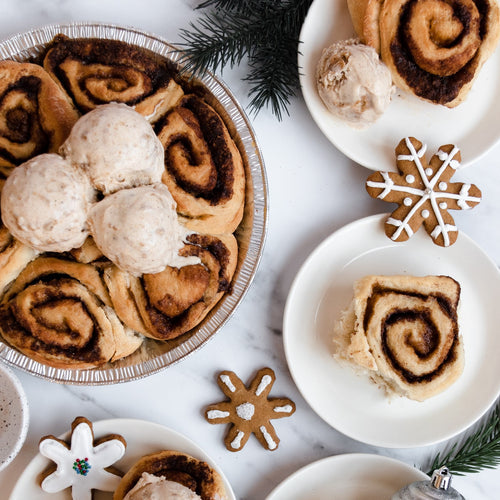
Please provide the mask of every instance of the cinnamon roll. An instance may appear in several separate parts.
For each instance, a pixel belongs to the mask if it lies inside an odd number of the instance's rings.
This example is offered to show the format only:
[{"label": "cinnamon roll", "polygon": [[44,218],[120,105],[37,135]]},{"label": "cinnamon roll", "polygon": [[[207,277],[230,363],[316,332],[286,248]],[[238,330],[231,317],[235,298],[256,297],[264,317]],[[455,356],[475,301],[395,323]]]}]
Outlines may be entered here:
[{"label": "cinnamon roll", "polygon": [[199,324],[224,294],[230,290],[230,283],[236,267],[237,255],[237,243],[235,237],[231,234],[215,236],[196,234],[191,234],[188,238],[188,243],[180,250],[179,255],[198,257],[202,263],[179,268],[167,267],[164,271],[154,274],[145,274],[141,277],[135,277],[114,266],[107,268],[104,275],[115,311],[124,324],[148,337],[160,340],[169,340],[177,337]]},{"label": "cinnamon roll", "polygon": [[[209,500],[225,500],[227,496],[223,481],[218,472],[206,462],[179,451],[165,450],[144,456],[136,462],[123,477],[113,495],[113,500],[132,500],[142,498],[170,498],[179,498]],[[178,497],[174,493],[179,493]]]},{"label": "cinnamon roll", "polygon": [[220,115],[206,102],[198,96],[191,94],[182,99],[181,103],[168,114],[158,127],[158,136],[165,149],[165,170],[162,180],[168,187],[177,204],[177,210],[186,226],[194,231],[213,234],[232,233],[242,220],[245,195],[245,173],[241,155]]},{"label": "cinnamon roll", "polygon": [[496,0],[387,0],[365,0],[354,7],[355,2],[351,2],[350,11],[356,31],[363,40],[380,51],[381,57],[391,71],[395,85],[433,103],[454,107],[464,101],[483,64],[494,51],[500,36],[500,10]]},{"label": "cinnamon roll", "polygon": [[463,347],[458,325],[457,312],[460,295],[460,284],[448,276],[413,277],[409,276],[368,276],[355,283],[354,301],[335,327],[334,341],[336,349],[335,354],[338,359],[347,361],[359,368],[366,370],[372,378],[387,388],[388,392],[394,392],[415,400],[422,401],[443,391],[456,381],[463,371],[464,361]]},{"label": "cinnamon roll", "polygon": [[57,35],[50,45],[44,59],[44,67],[70,96],[83,114],[101,104],[116,102],[124,103],[131,106],[153,123],[176,104],[183,94],[182,87],[175,82],[173,66],[165,59],[161,59],[144,50],[121,41],[96,39],[70,39],[63,35]]},{"label": "cinnamon roll", "polygon": [[43,68],[35,64],[18,62],[5,60],[0,62],[0,171],[7,176],[14,167],[41,153],[56,152],[67,137],[72,127],[79,117],[78,113],[66,94],[62,91]]},{"label": "cinnamon roll", "polygon": [[80,369],[97,367],[109,361],[117,360],[134,352],[142,343],[142,337],[121,324],[111,306],[111,302],[99,271],[91,265],[65,260],[61,258],[42,256],[28,264],[12,283],[0,303],[0,331],[3,338],[10,344],[26,355],[40,362],[57,368]]}]

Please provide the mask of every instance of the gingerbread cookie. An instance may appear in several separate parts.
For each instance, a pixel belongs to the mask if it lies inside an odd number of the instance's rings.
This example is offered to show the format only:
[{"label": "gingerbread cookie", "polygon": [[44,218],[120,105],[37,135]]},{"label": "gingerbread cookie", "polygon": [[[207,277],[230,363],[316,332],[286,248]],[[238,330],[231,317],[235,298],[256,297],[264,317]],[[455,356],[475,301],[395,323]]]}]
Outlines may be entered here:
[{"label": "gingerbread cookie", "polygon": [[435,244],[446,247],[453,244],[458,236],[458,230],[448,210],[465,210],[475,207],[481,200],[481,191],[473,184],[449,182],[451,178],[460,166],[461,157],[459,149],[453,145],[442,145],[428,163],[425,158],[426,145],[411,136],[401,140],[395,150],[398,169],[399,173],[387,172],[377,172],[369,176],[366,183],[366,189],[370,196],[387,202],[398,203],[398,207],[385,222],[385,232],[393,241],[406,241],[423,225]]},{"label": "gingerbread cookie", "polygon": [[286,398],[279,398],[269,399],[268,397],[275,380],[275,375],[273,370],[269,368],[260,369],[247,388],[233,372],[224,371],[219,374],[217,381],[221,389],[230,400],[207,406],[205,413],[205,417],[210,424],[232,424],[225,438],[226,448],[230,451],[238,451],[242,449],[253,432],[264,448],[271,450],[278,449],[279,439],[269,420],[291,416],[296,411],[294,402]]},{"label": "gingerbread cookie", "polygon": [[91,500],[93,489],[105,491],[114,491],[120,482],[121,474],[115,469],[110,466],[121,458],[125,454],[126,442],[122,436],[112,434],[95,441],[91,422],[82,416],[73,420],[70,444],[51,435],[41,438],[39,448],[41,454],[55,462],[56,466],[42,474],[41,488],[48,493],[55,493],[71,487],[72,496],[73,500]]}]

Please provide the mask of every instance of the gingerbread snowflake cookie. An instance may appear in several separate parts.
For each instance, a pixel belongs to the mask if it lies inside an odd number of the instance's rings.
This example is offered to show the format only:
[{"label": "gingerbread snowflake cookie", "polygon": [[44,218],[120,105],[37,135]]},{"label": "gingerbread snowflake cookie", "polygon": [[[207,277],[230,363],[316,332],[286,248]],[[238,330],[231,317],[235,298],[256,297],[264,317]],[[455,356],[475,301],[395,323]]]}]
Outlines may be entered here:
[{"label": "gingerbread snowflake cookie", "polygon": [[269,420],[291,416],[296,411],[294,402],[286,398],[279,398],[269,399],[268,396],[275,381],[275,375],[273,370],[269,368],[260,369],[247,388],[243,383],[233,372],[223,371],[218,376],[217,381],[221,389],[230,400],[207,406],[205,416],[208,422],[214,424],[232,424],[225,438],[225,444],[227,449],[234,452],[242,449],[253,432],[264,448],[274,450],[278,447],[279,439]]},{"label": "gingerbread snowflake cookie", "polygon": [[44,456],[55,462],[56,465],[42,475],[41,488],[48,493],[55,493],[71,487],[72,500],[91,500],[93,489],[104,491],[114,491],[120,482],[121,476],[119,472],[111,466],[125,454],[126,443],[122,436],[113,434],[95,441],[91,422],[82,416],[73,420],[70,444],[51,435],[41,438],[39,446],[40,453]]},{"label": "gingerbread snowflake cookie", "polygon": [[370,196],[387,202],[398,203],[398,207],[385,222],[385,232],[393,241],[406,241],[423,225],[435,244],[446,247],[451,245],[457,240],[458,230],[448,210],[464,210],[472,208],[481,201],[481,191],[473,184],[450,182],[451,178],[460,166],[461,157],[459,149],[453,145],[442,145],[427,163],[425,156],[427,146],[411,136],[401,140],[396,149],[396,162],[399,173],[387,172],[377,172],[369,176],[366,183],[366,189]]}]

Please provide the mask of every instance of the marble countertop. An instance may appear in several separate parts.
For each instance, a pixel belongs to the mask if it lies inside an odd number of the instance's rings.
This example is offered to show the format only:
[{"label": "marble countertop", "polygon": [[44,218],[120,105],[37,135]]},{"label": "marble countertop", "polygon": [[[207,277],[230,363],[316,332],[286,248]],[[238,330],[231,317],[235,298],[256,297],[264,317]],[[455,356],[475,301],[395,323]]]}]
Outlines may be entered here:
[{"label": "marble countertop", "polygon": [[[295,386],[288,370],[282,339],[282,325],[285,302],[294,277],[310,252],[326,237],[349,222],[387,210],[367,195],[363,186],[369,171],[348,159],[325,138],[312,120],[303,100],[298,96],[292,100],[289,114],[279,123],[268,109],[251,118],[266,164],[270,199],[267,239],[259,270],[249,291],[232,318],[207,345],[178,364],[145,379],[113,386],[85,387],[55,384],[15,370],[27,394],[31,418],[27,439],[19,455],[0,475],[0,496],[7,499],[19,475],[37,452],[39,437],[49,434],[57,435],[67,431],[74,417],[82,415],[93,421],[111,418],[134,418],[155,422],[176,430],[194,441],[214,459],[227,476],[239,500],[263,500],[282,480],[301,467],[324,457],[353,452],[374,453],[396,458],[412,465],[426,464],[446,443],[413,449],[392,449],[378,448],[350,439],[325,423],[308,405]],[[179,40],[179,30],[188,26],[201,13],[194,10],[198,0],[79,0],[2,0],[0,19],[0,39],[46,24],[75,21],[98,21],[131,26],[158,34],[174,43]],[[290,418],[277,421],[275,426],[281,442],[276,452],[265,451],[253,437],[241,452],[229,453],[223,445],[224,426],[209,426],[203,417],[204,406],[223,399],[214,377],[224,369],[235,371],[245,382],[264,365],[274,368],[277,378],[271,395],[288,397],[296,402],[297,412]],[[500,233],[498,226],[500,191],[499,144],[471,168],[464,169],[459,180],[479,184],[483,192],[483,202],[471,213],[456,217],[461,231],[467,233],[498,265],[500,261]],[[454,478],[454,485],[467,499],[497,499],[500,486],[500,469]],[[222,77],[244,108],[249,101],[247,84],[241,80],[245,67],[224,70]]]}]

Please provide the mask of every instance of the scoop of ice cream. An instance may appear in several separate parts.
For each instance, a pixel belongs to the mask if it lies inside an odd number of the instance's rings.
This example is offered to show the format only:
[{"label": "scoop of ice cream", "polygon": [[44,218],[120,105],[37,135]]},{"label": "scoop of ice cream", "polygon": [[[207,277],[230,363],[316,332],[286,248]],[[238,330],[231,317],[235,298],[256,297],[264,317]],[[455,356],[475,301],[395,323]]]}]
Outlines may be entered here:
[{"label": "scoop of ice cream", "polygon": [[356,128],[365,128],[374,123],[385,111],[389,105],[394,88],[392,82],[390,71],[380,59],[376,51],[371,47],[360,43],[354,39],[335,43],[324,49],[316,69],[316,82],[319,95],[324,104],[330,112],[343,120],[348,124]]},{"label": "scoop of ice cream", "polygon": [[144,117],[127,105],[120,103],[110,103],[98,107],[81,117],[74,126],[68,138],[60,150],[61,154],[74,164],[83,168],[89,176],[94,186],[106,195],[120,189],[160,182],[164,167],[164,148],[149,123]]},{"label": "scoop of ice cream", "polygon": [[121,190],[106,197],[91,208],[89,215],[90,231],[97,245],[104,255],[122,269],[136,276],[148,273],[156,273],[162,271],[166,266],[179,267],[199,263],[198,257],[180,257],[178,253],[189,231],[179,224],[176,212],[176,205],[167,187],[160,183]]},{"label": "scoop of ice cream", "polygon": [[134,487],[127,494],[123,500],[162,500],[166,499],[173,500],[201,500],[200,496],[188,488],[179,483],[165,479],[163,476],[157,476],[144,472]]},{"label": "scoop of ice cream", "polygon": [[1,207],[2,221],[15,238],[38,251],[47,251],[62,252],[81,246],[88,235],[86,220],[91,203],[95,200],[96,193],[85,175],[58,155],[54,154],[42,154],[16,167],[6,181],[1,193]]}]

